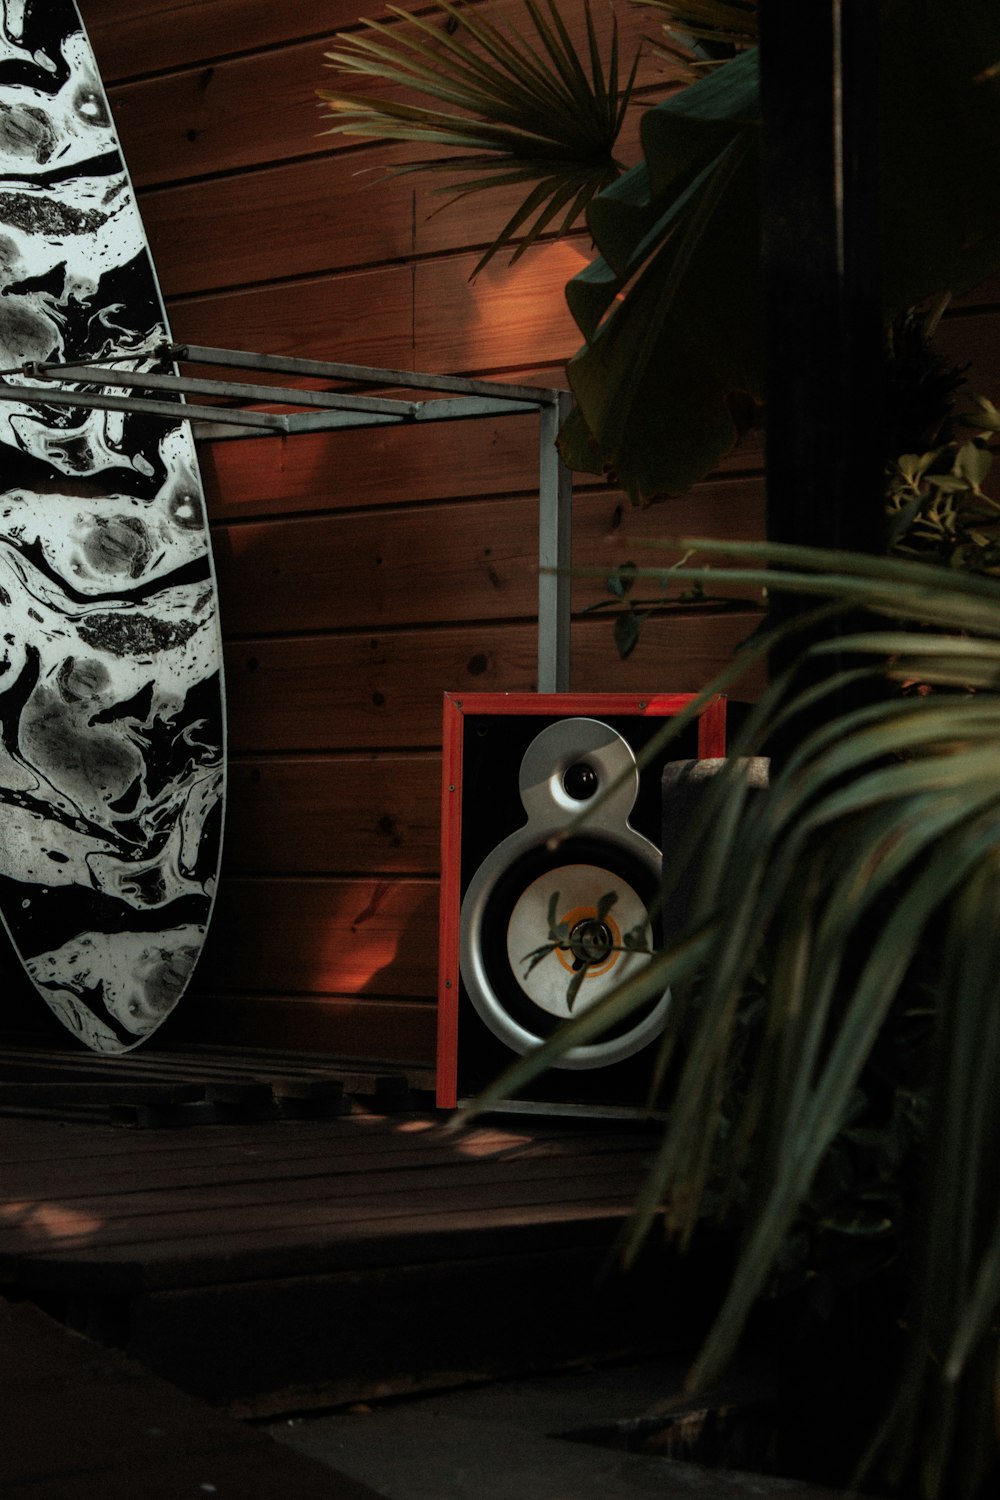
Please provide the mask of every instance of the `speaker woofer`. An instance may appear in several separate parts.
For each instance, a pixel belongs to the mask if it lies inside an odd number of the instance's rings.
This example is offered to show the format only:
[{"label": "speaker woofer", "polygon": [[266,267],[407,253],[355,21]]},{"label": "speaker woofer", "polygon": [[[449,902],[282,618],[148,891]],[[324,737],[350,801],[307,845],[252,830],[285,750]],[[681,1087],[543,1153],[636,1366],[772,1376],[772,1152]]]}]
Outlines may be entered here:
[{"label": "speaker woofer", "polygon": [[[626,740],[610,726],[594,719],[568,718],[547,727],[530,743],[521,763],[519,788],[528,823],[495,848],[473,876],[462,905],[460,959],[462,979],[471,1002],[490,1031],[511,1050],[522,1055],[554,1032],[559,1023],[590,1006],[650,961],[647,953],[625,950],[625,934],[640,932],[643,947],[652,947],[655,933],[647,913],[659,881],[661,862],[658,850],[628,823],[640,782],[635,757]],[[594,1042],[572,1048],[554,1065],[564,1069],[602,1068],[631,1056],[649,1044],[663,1027],[670,995],[663,993]],[[606,794],[586,824],[587,832],[551,850],[547,841],[598,791]],[[565,927],[566,939],[532,962],[549,942],[550,926]],[[582,969],[585,973],[571,1006],[569,997],[572,980]]]}]

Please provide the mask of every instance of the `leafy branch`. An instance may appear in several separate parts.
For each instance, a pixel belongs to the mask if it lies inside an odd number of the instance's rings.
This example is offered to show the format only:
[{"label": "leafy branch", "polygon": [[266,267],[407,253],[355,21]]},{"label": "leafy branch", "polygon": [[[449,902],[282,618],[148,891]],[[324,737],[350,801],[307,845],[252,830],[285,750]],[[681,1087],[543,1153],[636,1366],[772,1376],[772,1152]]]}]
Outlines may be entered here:
[{"label": "leafy branch", "polygon": [[563,235],[577,223],[592,198],[625,170],[613,154],[633,89],[640,53],[637,49],[626,74],[620,64],[617,22],[613,20],[608,61],[603,61],[589,0],[584,0],[586,55],[581,57],[553,0],[523,0],[533,36],[493,22],[483,13],[440,0],[446,26],[389,5],[395,24],[366,20],[362,32],[339,34],[336,47],[325,54],[331,68],[348,78],[369,80],[433,102],[418,104],[337,89],[318,89],[335,121],[328,132],[445,147],[462,154],[412,159],[394,172],[442,172],[467,178],[460,196],[520,184],[533,185],[474,269],[475,276],[495,254],[517,240],[514,261],[551,226]]},{"label": "leafy branch", "polygon": [[1000,413],[988,399],[973,396],[977,410],[958,419],[961,425],[974,429],[971,438],[955,437],[926,452],[902,454],[890,467],[887,495],[890,548],[901,555],[941,561],[947,565],[979,573],[1000,574],[1000,504],[983,490],[992,466],[991,444],[1000,432]]}]

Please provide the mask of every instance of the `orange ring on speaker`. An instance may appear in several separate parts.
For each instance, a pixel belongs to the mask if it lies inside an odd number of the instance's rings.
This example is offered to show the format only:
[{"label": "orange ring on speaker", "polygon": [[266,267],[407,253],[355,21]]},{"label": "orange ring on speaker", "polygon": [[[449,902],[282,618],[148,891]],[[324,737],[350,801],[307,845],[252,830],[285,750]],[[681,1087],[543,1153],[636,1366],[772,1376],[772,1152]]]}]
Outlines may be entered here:
[{"label": "orange ring on speaker", "polygon": [[[602,963],[588,963],[587,968],[587,977],[597,977],[607,972],[620,960],[622,943],[620,929],[609,911],[600,919],[611,931],[614,947]],[[565,925],[570,932],[581,922],[598,920],[596,905],[576,907],[558,918],[559,925]],[[572,976],[578,972],[574,965],[572,952],[563,948],[556,948],[555,954],[562,967]]]}]

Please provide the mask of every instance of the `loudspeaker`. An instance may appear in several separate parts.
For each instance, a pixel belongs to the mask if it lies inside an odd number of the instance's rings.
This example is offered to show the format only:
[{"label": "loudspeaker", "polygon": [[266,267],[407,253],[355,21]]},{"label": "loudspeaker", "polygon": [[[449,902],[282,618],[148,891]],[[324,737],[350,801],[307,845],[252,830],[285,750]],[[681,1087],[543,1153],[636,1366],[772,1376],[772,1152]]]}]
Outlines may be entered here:
[{"label": "loudspeaker", "polygon": [[[640,772],[636,759],[664,721],[690,704],[693,696],[610,694],[445,694],[442,811],[442,886],[438,1020],[437,1104],[450,1109],[494,1080],[513,1059],[543,1041],[567,1017],[589,1006],[649,959],[624,941],[632,933],[647,948],[663,937],[649,913],[662,874],[660,782],[665,762],[679,757],[718,758],[725,754],[726,701],[719,696]],[[509,1107],[564,1112],[644,1113],[651,1068],[669,1000],[664,992],[598,1040],[573,1049]],[[565,940],[536,960],[538,949],[547,949],[550,925],[559,925]],[[572,833],[554,848],[549,840],[573,821]]]}]

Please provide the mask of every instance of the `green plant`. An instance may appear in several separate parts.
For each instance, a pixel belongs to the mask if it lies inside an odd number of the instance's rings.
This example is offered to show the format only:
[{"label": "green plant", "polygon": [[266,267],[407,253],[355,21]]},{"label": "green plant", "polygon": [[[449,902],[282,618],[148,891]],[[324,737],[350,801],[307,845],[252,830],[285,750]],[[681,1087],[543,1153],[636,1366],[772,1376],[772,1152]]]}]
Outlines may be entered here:
[{"label": "green plant", "polygon": [[1000,413],[987,398],[976,397],[976,410],[964,416],[969,435],[951,437],[923,453],[904,453],[891,465],[887,489],[890,547],[900,554],[939,560],[951,567],[1000,576],[1000,506],[984,489],[993,462],[989,442],[1000,432]]},{"label": "green plant", "polygon": [[[680,1243],[690,1243],[706,1214],[736,1226],[741,1252],[724,1303],[692,1374],[696,1386],[712,1382],[734,1352],[751,1312],[775,1277],[794,1269],[803,1232],[837,1242],[850,1235],[896,1260],[908,1295],[898,1398],[870,1443],[890,1481],[931,1500],[983,1500],[998,1471],[990,1412],[1000,1395],[1000,1188],[991,1148],[1000,1127],[1000,1012],[995,999],[1000,868],[1000,584],[926,564],[784,547],[744,547],[752,566],[687,569],[694,578],[724,577],[729,587],[783,589],[817,601],[813,615],[833,624],[846,609],[865,608],[873,628],[839,640],[836,629],[808,655],[826,661],[848,652],[852,664],[788,703],[785,681],[776,682],[754,712],[737,751],[753,752],[783,723],[834,697],[844,680],[870,676],[884,684],[882,696],[811,731],[776,772],[767,797],[748,805],[736,759],[720,777],[715,796],[692,840],[701,850],[701,877],[689,925],[646,969],[580,1015],[482,1095],[476,1112],[517,1089],[571,1046],[590,1040],[669,984],[674,998],[659,1067],[674,1083],[669,1122],[630,1231],[631,1253],[660,1218]],[[858,1181],[830,1197],[828,1175],[859,1152],[870,1154]],[[878,1064],[888,1038],[897,1073],[888,1088]],[[915,1066],[898,1071],[903,1034]],[[723,544],[686,544],[718,559]],[[639,568],[639,578],[655,582],[665,569]],[[747,1049],[748,993],[756,1015]]]},{"label": "green plant", "polygon": [[[615,578],[630,638],[643,611],[679,585],[692,599],[715,584],[815,598],[815,608],[782,629],[785,636],[818,624],[825,633],[805,654],[827,670],[805,690],[786,672],[758,705],[693,839],[703,870],[690,925],[638,974],[583,1012],[482,1096],[481,1111],[669,985],[673,999],[658,1073],[672,1081],[670,1119],[633,1226],[632,1250],[659,1220],[684,1244],[707,1217],[733,1225],[741,1243],[735,1272],[692,1379],[705,1384],[723,1367],[767,1288],[811,1275],[852,1238],[877,1265],[897,1262],[907,1296],[897,1397],[868,1449],[892,1484],[927,1500],[981,1500],[996,1492],[1000,1271],[1000,1186],[990,1156],[1000,1122],[1000,1009],[994,1002],[997,878],[1000,873],[1000,601],[992,507],[983,488],[996,412],[981,401],[968,436],[939,420],[950,374],[911,368],[921,396],[931,389],[932,420],[910,399],[887,440],[895,548],[937,561],[816,553],[793,547],[733,548],[750,566],[718,568],[723,544],[697,544],[709,563],[623,568]],[[570,465],[615,477],[637,501],[679,492],[712,469],[761,413],[764,339],[759,257],[759,92],[750,0],[661,0],[688,84],[644,113],[641,160],[592,197],[586,218],[600,256],[567,290],[585,344],[568,369],[578,408],[561,438]],[[1000,14],[975,0],[879,0],[884,313],[888,324],[926,298],[967,289],[1000,265],[1000,183],[994,161],[1000,130]],[[792,738],[766,799],[750,806],[736,763],[797,723],[810,725]],[[862,681],[881,690],[850,708],[839,693]],[[846,611],[863,609],[874,622],[862,631],[837,628]],[[507,245],[530,213],[527,200],[492,248]],[[749,641],[744,660],[772,651],[774,635]],[[724,690],[742,671],[739,661],[705,693]],[[471,87],[462,109],[492,118],[480,101]],[[506,170],[518,148],[509,135],[501,149]],[[566,938],[551,924],[545,951]],[[393,116],[370,97],[372,115]]]},{"label": "green plant", "polygon": [[417,143],[424,147],[446,147],[450,154],[412,160],[397,172],[427,171],[465,179],[461,196],[522,183],[529,185],[526,196],[473,270],[475,276],[497,252],[513,244],[514,260],[556,221],[560,234],[572,229],[593,197],[624,170],[613,154],[632,90],[639,55],[621,82],[616,22],[613,26],[609,61],[603,65],[589,1],[583,0],[589,54],[585,62],[578,56],[556,5],[524,0],[531,40],[493,23],[486,14],[438,0],[448,24],[444,27],[390,5],[387,10],[402,23],[394,28],[368,21],[363,32],[341,35],[326,59],[343,75],[386,83],[435,101],[432,106],[327,89],[317,91],[336,119],[329,132]]},{"label": "green plant", "polygon": [[[685,86],[647,109],[642,119],[642,159],[621,175],[612,155],[622,113],[614,99],[617,56],[600,82],[592,29],[588,30],[588,64],[571,62],[572,44],[562,28],[538,59],[493,29],[483,31],[485,7],[459,11],[444,0],[448,20],[462,19],[469,43],[421,18],[406,18],[390,31],[372,22],[329,54],[335,68],[393,84],[404,83],[458,108],[448,115],[368,95],[360,103],[348,93],[324,90],[342,129],[407,141],[419,129],[453,150],[445,169],[458,170],[454,149],[471,150],[476,191],[522,179],[533,185],[480,264],[509,243],[534,213],[528,243],[569,203],[563,229],[583,204],[599,256],[566,290],[585,343],[567,368],[578,406],[562,434],[563,453],[571,467],[609,475],[640,501],[683,491],[711,470],[758,418],[763,392],[763,331],[760,282],[759,87],[753,47],[701,71],[687,43],[706,37],[741,46],[753,33],[755,6],[735,0],[657,0],[669,34],[686,59]],[[1000,264],[1000,181],[993,158],[1000,129],[1000,13],[976,0],[879,0],[882,35],[880,80],[884,297],[887,319],[945,289],[964,292]],[[582,118],[599,114],[606,127],[587,140],[564,101],[585,96]],[[541,14],[533,0],[525,0],[529,24],[539,28]],[[411,163],[411,167],[440,171],[440,161]]]},{"label": "green plant", "polygon": [[[892,554],[978,573],[1000,575],[1000,505],[987,490],[1000,424],[1000,412],[988,398],[966,391],[966,370],[954,368],[935,351],[933,340],[945,299],[924,315],[913,309],[891,324],[886,334],[887,386],[885,501],[886,520],[885,549]],[[636,591],[639,570],[633,560],[620,564],[607,580],[607,597],[589,606],[587,612],[613,612],[615,646],[624,660],[637,648],[645,619],[678,609],[704,606],[716,611],[734,606],[734,601],[706,591],[705,584],[687,574],[687,555],[682,555],[658,577],[658,591],[653,594]],[[905,444],[919,445],[917,451],[907,451]]]}]

